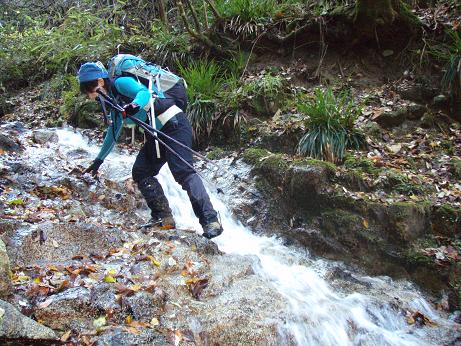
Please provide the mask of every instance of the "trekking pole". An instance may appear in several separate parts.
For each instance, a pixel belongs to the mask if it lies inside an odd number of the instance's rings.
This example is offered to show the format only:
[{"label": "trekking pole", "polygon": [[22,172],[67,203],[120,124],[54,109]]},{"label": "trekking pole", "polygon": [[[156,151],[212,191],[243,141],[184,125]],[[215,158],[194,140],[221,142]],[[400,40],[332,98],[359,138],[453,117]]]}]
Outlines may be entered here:
[{"label": "trekking pole", "polygon": [[[155,133],[151,130],[150,126],[146,124],[142,121],[132,116],[126,114],[125,110],[112,99],[103,93],[98,91],[104,97],[105,97],[108,104],[115,109],[121,112],[134,122],[141,127],[146,131],[152,136],[154,137]],[[211,186],[215,188],[218,194],[224,194],[223,189],[219,188],[205,177],[199,172],[188,162],[172,148],[159,138],[157,138],[158,142],[165,146],[168,150],[176,156],[185,164],[204,180],[206,182]],[[178,143],[183,144],[166,135],[162,133],[164,135],[168,138],[173,140]],[[190,149],[189,147],[182,145],[185,147]]]},{"label": "trekking pole", "polygon": [[[220,167],[214,162],[203,155],[193,150],[193,149],[186,145],[169,136],[163,132],[143,122],[143,123],[149,130],[162,136],[167,139],[168,139],[186,149],[199,158],[213,165],[218,168]],[[110,106],[122,113],[125,113],[124,109],[119,105],[110,97],[99,90],[97,90],[98,94],[102,96]],[[127,114],[124,115],[136,123],[135,118]]]}]

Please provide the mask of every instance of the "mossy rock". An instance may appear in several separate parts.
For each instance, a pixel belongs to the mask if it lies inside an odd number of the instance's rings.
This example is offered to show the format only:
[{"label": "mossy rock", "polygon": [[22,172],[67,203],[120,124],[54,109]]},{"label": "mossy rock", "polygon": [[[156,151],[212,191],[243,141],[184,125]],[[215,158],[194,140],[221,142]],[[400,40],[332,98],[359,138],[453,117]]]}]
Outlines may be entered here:
[{"label": "mossy rock", "polygon": [[[403,174],[399,171],[394,169],[388,169],[386,170],[381,170],[380,175],[384,178],[380,185],[385,191],[390,192],[395,192],[400,194],[409,195],[423,195],[434,191],[432,185],[418,183],[414,183],[410,178]],[[423,181],[424,177],[420,179]]]},{"label": "mossy rock", "polygon": [[379,173],[380,169],[376,167],[374,162],[372,160],[363,158],[355,158],[354,156],[350,155],[346,155],[344,162],[344,166],[348,168],[358,169],[359,170],[363,172],[371,174],[376,175]]},{"label": "mossy rock", "polygon": [[253,170],[257,173],[261,174],[264,178],[270,181],[276,185],[274,186],[279,186],[284,181],[284,176],[290,165],[285,156],[281,154],[272,153],[264,149],[255,148],[251,148],[246,150],[243,154],[243,160],[253,166]]},{"label": "mossy rock", "polygon": [[214,147],[206,154],[207,158],[211,160],[215,160],[220,159],[226,156],[227,154],[227,153],[223,148],[219,147]]},{"label": "mossy rock", "polygon": [[384,205],[376,203],[369,203],[369,210],[370,218],[374,219],[375,223],[379,224],[383,230],[383,236],[398,249],[407,249],[415,240],[428,234],[430,227],[430,207],[428,203],[423,203],[399,202],[388,205]]},{"label": "mossy rock", "polygon": [[432,232],[437,235],[449,236],[450,237],[461,236],[461,210],[450,205],[446,204],[439,207],[434,207],[431,213]]}]

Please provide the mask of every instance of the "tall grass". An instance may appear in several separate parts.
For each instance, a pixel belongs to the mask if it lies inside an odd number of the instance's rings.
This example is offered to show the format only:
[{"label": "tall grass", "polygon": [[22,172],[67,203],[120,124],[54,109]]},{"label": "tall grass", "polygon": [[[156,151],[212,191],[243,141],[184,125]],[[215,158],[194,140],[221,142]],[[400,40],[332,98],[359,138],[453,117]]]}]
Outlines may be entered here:
[{"label": "tall grass", "polygon": [[361,113],[361,109],[354,102],[346,92],[336,96],[330,87],[326,90],[316,89],[314,98],[304,103],[298,104],[298,110],[307,116],[306,125],[307,131],[298,143],[298,153],[307,156],[328,161],[335,162],[343,160],[347,148],[352,148],[359,149],[364,143],[364,136],[357,130],[354,127],[355,122]]},{"label": "tall grass", "polygon": [[19,30],[15,25],[7,25],[0,29],[0,58],[2,62],[0,66],[0,84],[21,84],[21,81],[31,81],[35,78],[39,79],[50,76],[57,72],[74,72],[79,64],[84,61],[95,60],[107,60],[114,52],[116,46],[123,36],[123,29],[111,23],[107,19],[101,18],[95,13],[75,8],[71,8],[67,13],[65,18],[59,26],[47,29],[40,20],[31,21],[30,26]]},{"label": "tall grass", "polygon": [[213,128],[214,124],[216,108],[216,97],[219,91],[222,89],[224,80],[222,76],[221,68],[213,61],[198,60],[193,62],[186,67],[182,66],[179,67],[181,76],[185,79],[188,86],[187,91],[189,100],[188,113],[189,118],[192,124],[195,141],[200,144],[204,142],[209,136]]},{"label": "tall grass", "polygon": [[450,40],[450,43],[435,46],[431,48],[430,52],[434,56],[440,60],[445,63],[445,70],[444,74],[442,78],[442,87],[446,90],[452,88],[452,90],[461,90],[461,38],[458,32],[451,30],[447,32]]}]

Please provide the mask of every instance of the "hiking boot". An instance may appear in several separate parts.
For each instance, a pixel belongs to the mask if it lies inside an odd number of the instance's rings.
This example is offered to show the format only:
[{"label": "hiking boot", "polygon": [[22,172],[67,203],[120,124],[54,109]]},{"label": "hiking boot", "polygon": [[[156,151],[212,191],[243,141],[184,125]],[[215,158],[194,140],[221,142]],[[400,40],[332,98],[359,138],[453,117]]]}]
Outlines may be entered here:
[{"label": "hiking boot", "polygon": [[140,228],[150,228],[155,227],[168,229],[172,229],[176,228],[174,218],[171,216],[167,216],[165,217],[151,217],[151,218],[147,223],[140,226]]},{"label": "hiking boot", "polygon": [[210,222],[203,226],[203,236],[208,239],[211,239],[220,235],[223,231],[222,225],[220,224],[218,220],[217,220]]}]

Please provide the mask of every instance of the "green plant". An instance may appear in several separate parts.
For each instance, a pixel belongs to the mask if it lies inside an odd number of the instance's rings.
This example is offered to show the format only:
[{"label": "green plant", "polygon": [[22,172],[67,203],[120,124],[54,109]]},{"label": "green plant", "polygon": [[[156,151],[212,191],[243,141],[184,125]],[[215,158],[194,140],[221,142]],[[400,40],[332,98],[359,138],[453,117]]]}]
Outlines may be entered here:
[{"label": "green plant", "polygon": [[152,35],[149,43],[154,49],[155,56],[153,60],[162,65],[170,65],[187,64],[190,60],[190,54],[191,46],[190,37],[187,33],[179,31],[168,31],[161,25],[153,23],[151,29]]},{"label": "green plant", "polygon": [[457,89],[461,89],[461,38],[458,32],[451,30],[447,32],[452,43],[448,44],[438,45],[431,48],[430,52],[434,56],[440,60],[445,63],[445,72],[442,78],[442,87],[447,90],[451,88],[455,90]]},{"label": "green plant", "polygon": [[15,25],[8,25],[1,29],[0,40],[0,57],[2,61],[0,68],[0,83],[17,85],[50,76],[58,72],[66,73],[75,70],[82,61],[99,60],[106,61],[112,54],[114,48],[123,35],[123,30],[106,19],[93,12],[76,8],[70,8],[60,26],[49,28],[45,27],[42,21],[38,19],[25,28],[18,29]]},{"label": "green plant", "polygon": [[255,109],[256,112],[265,115],[273,115],[284,101],[284,79],[278,75],[274,76],[267,72],[263,72],[263,74],[252,80],[246,83],[243,89],[250,102],[251,107]]},{"label": "green plant", "polygon": [[341,161],[345,155],[346,149],[351,148],[359,149],[365,142],[363,134],[354,128],[355,121],[361,113],[361,108],[357,106],[348,93],[342,93],[336,96],[331,88],[325,90],[315,89],[315,98],[298,105],[298,110],[307,116],[305,123],[308,130],[301,139],[298,144],[298,153],[302,155],[308,156],[332,162]]},{"label": "green plant", "polygon": [[196,60],[186,67],[179,65],[180,73],[185,80],[188,86],[187,91],[190,102],[188,108],[188,115],[193,127],[195,140],[199,143],[205,138],[209,136],[213,128],[215,120],[216,102],[216,96],[223,86],[223,79],[221,75],[221,68],[213,61]]}]

